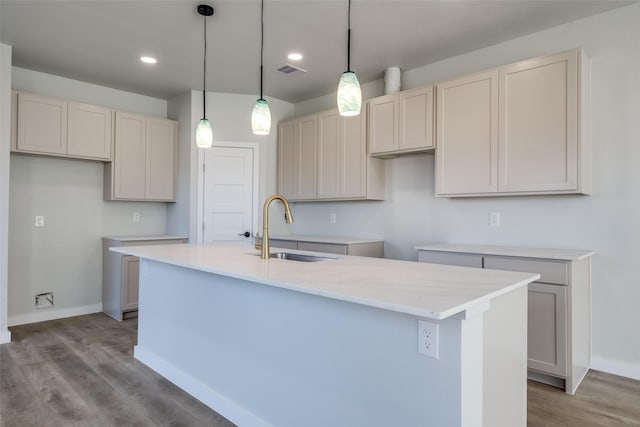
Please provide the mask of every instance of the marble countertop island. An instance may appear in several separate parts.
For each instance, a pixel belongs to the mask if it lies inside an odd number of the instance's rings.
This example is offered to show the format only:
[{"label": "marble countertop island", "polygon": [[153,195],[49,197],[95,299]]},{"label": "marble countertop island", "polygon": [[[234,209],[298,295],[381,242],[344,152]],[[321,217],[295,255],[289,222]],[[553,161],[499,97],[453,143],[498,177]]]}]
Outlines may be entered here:
[{"label": "marble countertop island", "polygon": [[254,248],[245,244],[176,244],[170,245],[115,247],[110,250],[140,257],[138,342],[133,356],[237,425],[256,427],[288,427],[365,426],[372,427],[435,425],[453,427],[526,426],[527,284],[540,276],[536,274],[498,271],[364,257],[317,254],[334,259],[312,262],[275,259],[262,260]]},{"label": "marble countertop island", "polygon": [[[156,261],[244,280],[306,293],[433,319],[443,319],[477,305],[538,279],[539,275],[524,273],[475,269],[395,260],[321,254],[333,259],[317,262],[303,262],[277,259],[261,260],[259,252],[245,245],[224,244],[208,245],[188,244],[111,248],[114,251]],[[303,251],[285,250],[296,253],[309,253]]]}]

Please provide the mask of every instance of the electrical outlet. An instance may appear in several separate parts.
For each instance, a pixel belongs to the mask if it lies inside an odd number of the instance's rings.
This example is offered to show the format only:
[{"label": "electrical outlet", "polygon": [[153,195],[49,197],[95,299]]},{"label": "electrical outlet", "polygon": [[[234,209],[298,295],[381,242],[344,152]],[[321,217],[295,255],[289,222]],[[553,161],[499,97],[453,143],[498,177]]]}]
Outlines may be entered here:
[{"label": "electrical outlet", "polygon": [[133,222],[139,222],[140,220],[140,213],[138,212],[133,212]]},{"label": "electrical outlet", "polygon": [[53,295],[52,291],[47,293],[42,293],[35,296],[35,307],[36,309],[40,309],[44,308],[51,307],[54,305]]},{"label": "electrical outlet", "polygon": [[331,224],[335,224],[337,222],[336,213],[329,213],[329,223]]},{"label": "electrical outlet", "polygon": [[490,226],[496,227],[500,227],[501,223],[501,214],[498,212],[491,212],[490,215]]},{"label": "electrical outlet", "polygon": [[36,216],[35,219],[35,227],[44,227],[44,216]]},{"label": "electrical outlet", "polygon": [[432,358],[439,359],[439,324],[418,320],[418,351],[419,353]]}]

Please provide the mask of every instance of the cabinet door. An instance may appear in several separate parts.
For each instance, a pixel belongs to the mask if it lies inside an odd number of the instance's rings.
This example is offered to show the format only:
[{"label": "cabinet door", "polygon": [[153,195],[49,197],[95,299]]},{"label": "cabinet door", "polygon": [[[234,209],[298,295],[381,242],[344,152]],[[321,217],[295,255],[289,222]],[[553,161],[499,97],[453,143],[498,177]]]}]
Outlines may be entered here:
[{"label": "cabinet door", "polygon": [[99,159],[104,160],[110,160],[111,156],[111,133],[112,129],[111,110],[109,109],[92,105],[69,102],[68,107],[68,135],[67,154],[74,156]]},{"label": "cabinet door", "polygon": [[444,82],[437,86],[436,161],[436,194],[441,195],[486,193],[497,192],[498,108],[498,71],[495,70]]},{"label": "cabinet door", "polygon": [[567,351],[566,347],[567,333],[567,323],[566,294],[567,290],[566,286],[550,285],[534,282],[529,285],[528,300],[528,367],[545,373],[564,376],[567,374]]},{"label": "cabinet door", "polygon": [[366,114],[362,113],[360,115],[348,117],[340,117],[341,128],[340,132],[341,140],[340,154],[341,158],[339,173],[338,175],[340,188],[339,195],[345,198],[365,198],[367,195],[367,181],[368,177],[366,143]]},{"label": "cabinet door", "polygon": [[134,199],[143,200],[145,196],[146,176],[146,117],[127,113],[116,112],[114,159],[113,165],[114,169],[114,197],[118,199]]},{"label": "cabinet door", "polygon": [[502,68],[500,72],[500,102],[499,191],[535,191],[576,190],[578,183],[578,52],[575,50],[556,55],[533,59]]},{"label": "cabinet door", "polygon": [[29,152],[49,154],[66,154],[67,148],[67,102],[61,100],[24,93],[18,93],[18,107],[17,150]]},{"label": "cabinet door", "polygon": [[296,140],[297,126],[297,120],[280,123],[278,126],[278,192],[288,199],[295,200],[297,193],[296,186],[297,154]]},{"label": "cabinet door", "polygon": [[298,123],[298,133],[297,146],[299,147],[297,160],[298,164],[297,169],[298,199],[306,199],[308,200],[317,198],[317,115],[312,115],[300,119]]},{"label": "cabinet door", "polygon": [[175,200],[175,172],[177,129],[176,122],[171,120],[147,117],[146,122],[146,187],[145,198],[151,200],[157,200],[170,201]]},{"label": "cabinet door", "polygon": [[412,90],[400,92],[398,96],[399,110],[399,129],[398,150],[404,150],[427,149],[434,148],[433,107],[433,85]]},{"label": "cabinet door", "polygon": [[329,110],[318,115],[318,180],[317,197],[320,199],[340,197],[341,189],[340,187],[339,176],[345,162],[343,151],[344,143],[341,133],[341,129],[343,125],[342,121],[337,109]]},{"label": "cabinet door", "polygon": [[274,239],[270,239],[269,242],[270,246],[274,248],[293,249],[298,249],[298,241],[286,240]]},{"label": "cabinet door", "polygon": [[122,299],[121,303],[122,311],[134,310],[138,308],[139,280],[139,258],[134,256],[130,256],[122,256],[122,276],[121,287],[122,285],[121,293]]},{"label": "cabinet door", "polygon": [[398,96],[394,94],[372,99],[368,102],[368,108],[369,132],[368,136],[369,146],[369,154],[375,154],[396,151],[398,148]]}]

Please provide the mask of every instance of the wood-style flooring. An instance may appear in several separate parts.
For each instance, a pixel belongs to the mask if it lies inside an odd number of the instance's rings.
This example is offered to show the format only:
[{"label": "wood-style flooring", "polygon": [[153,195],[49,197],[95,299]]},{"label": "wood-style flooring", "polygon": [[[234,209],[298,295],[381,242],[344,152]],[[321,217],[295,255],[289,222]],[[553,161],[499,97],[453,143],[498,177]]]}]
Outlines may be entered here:
[{"label": "wood-style flooring", "polygon": [[0,427],[14,427],[85,426],[90,427],[113,426],[234,426],[230,422],[132,357],[133,348],[137,340],[137,318],[118,322],[100,313],[9,328],[12,334],[12,342],[0,346]]},{"label": "wood-style flooring", "polygon": [[[0,427],[99,426],[230,426],[234,425],[133,358],[132,353],[137,337],[137,318],[117,322],[103,314],[94,314],[10,328],[13,342],[0,346]],[[591,371],[574,397],[567,395],[559,389],[533,382],[528,384],[528,427],[640,426],[640,382],[599,372]]]}]

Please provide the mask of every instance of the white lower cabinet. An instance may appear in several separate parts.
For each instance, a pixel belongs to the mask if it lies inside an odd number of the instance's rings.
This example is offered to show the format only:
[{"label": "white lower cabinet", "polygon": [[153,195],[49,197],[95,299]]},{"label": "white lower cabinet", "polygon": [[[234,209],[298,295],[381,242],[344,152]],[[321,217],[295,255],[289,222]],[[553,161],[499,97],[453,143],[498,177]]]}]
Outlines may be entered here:
[{"label": "white lower cabinet", "polygon": [[138,306],[139,276],[139,258],[134,256],[122,256],[121,261],[122,273],[121,290],[122,288],[121,303],[122,311],[136,310]]},{"label": "white lower cabinet", "polygon": [[110,247],[171,244],[186,243],[188,238],[177,236],[153,235],[155,236],[123,236],[103,237],[103,271],[102,298],[103,312],[116,320],[121,321],[128,316],[137,314],[138,306],[139,278],[139,257],[124,255],[110,251]]},{"label": "white lower cabinet", "polygon": [[418,261],[423,262],[500,270],[517,271],[540,274],[539,280],[528,285],[528,375],[531,379],[563,388],[568,394],[574,394],[590,367],[591,304],[590,295],[590,257],[594,252],[586,251],[503,247],[443,244],[418,246]]},{"label": "white lower cabinet", "polygon": [[534,282],[529,285],[528,300],[528,364],[529,368],[565,377],[567,373],[567,360],[566,355],[567,333],[566,329],[567,319],[567,287]]}]

